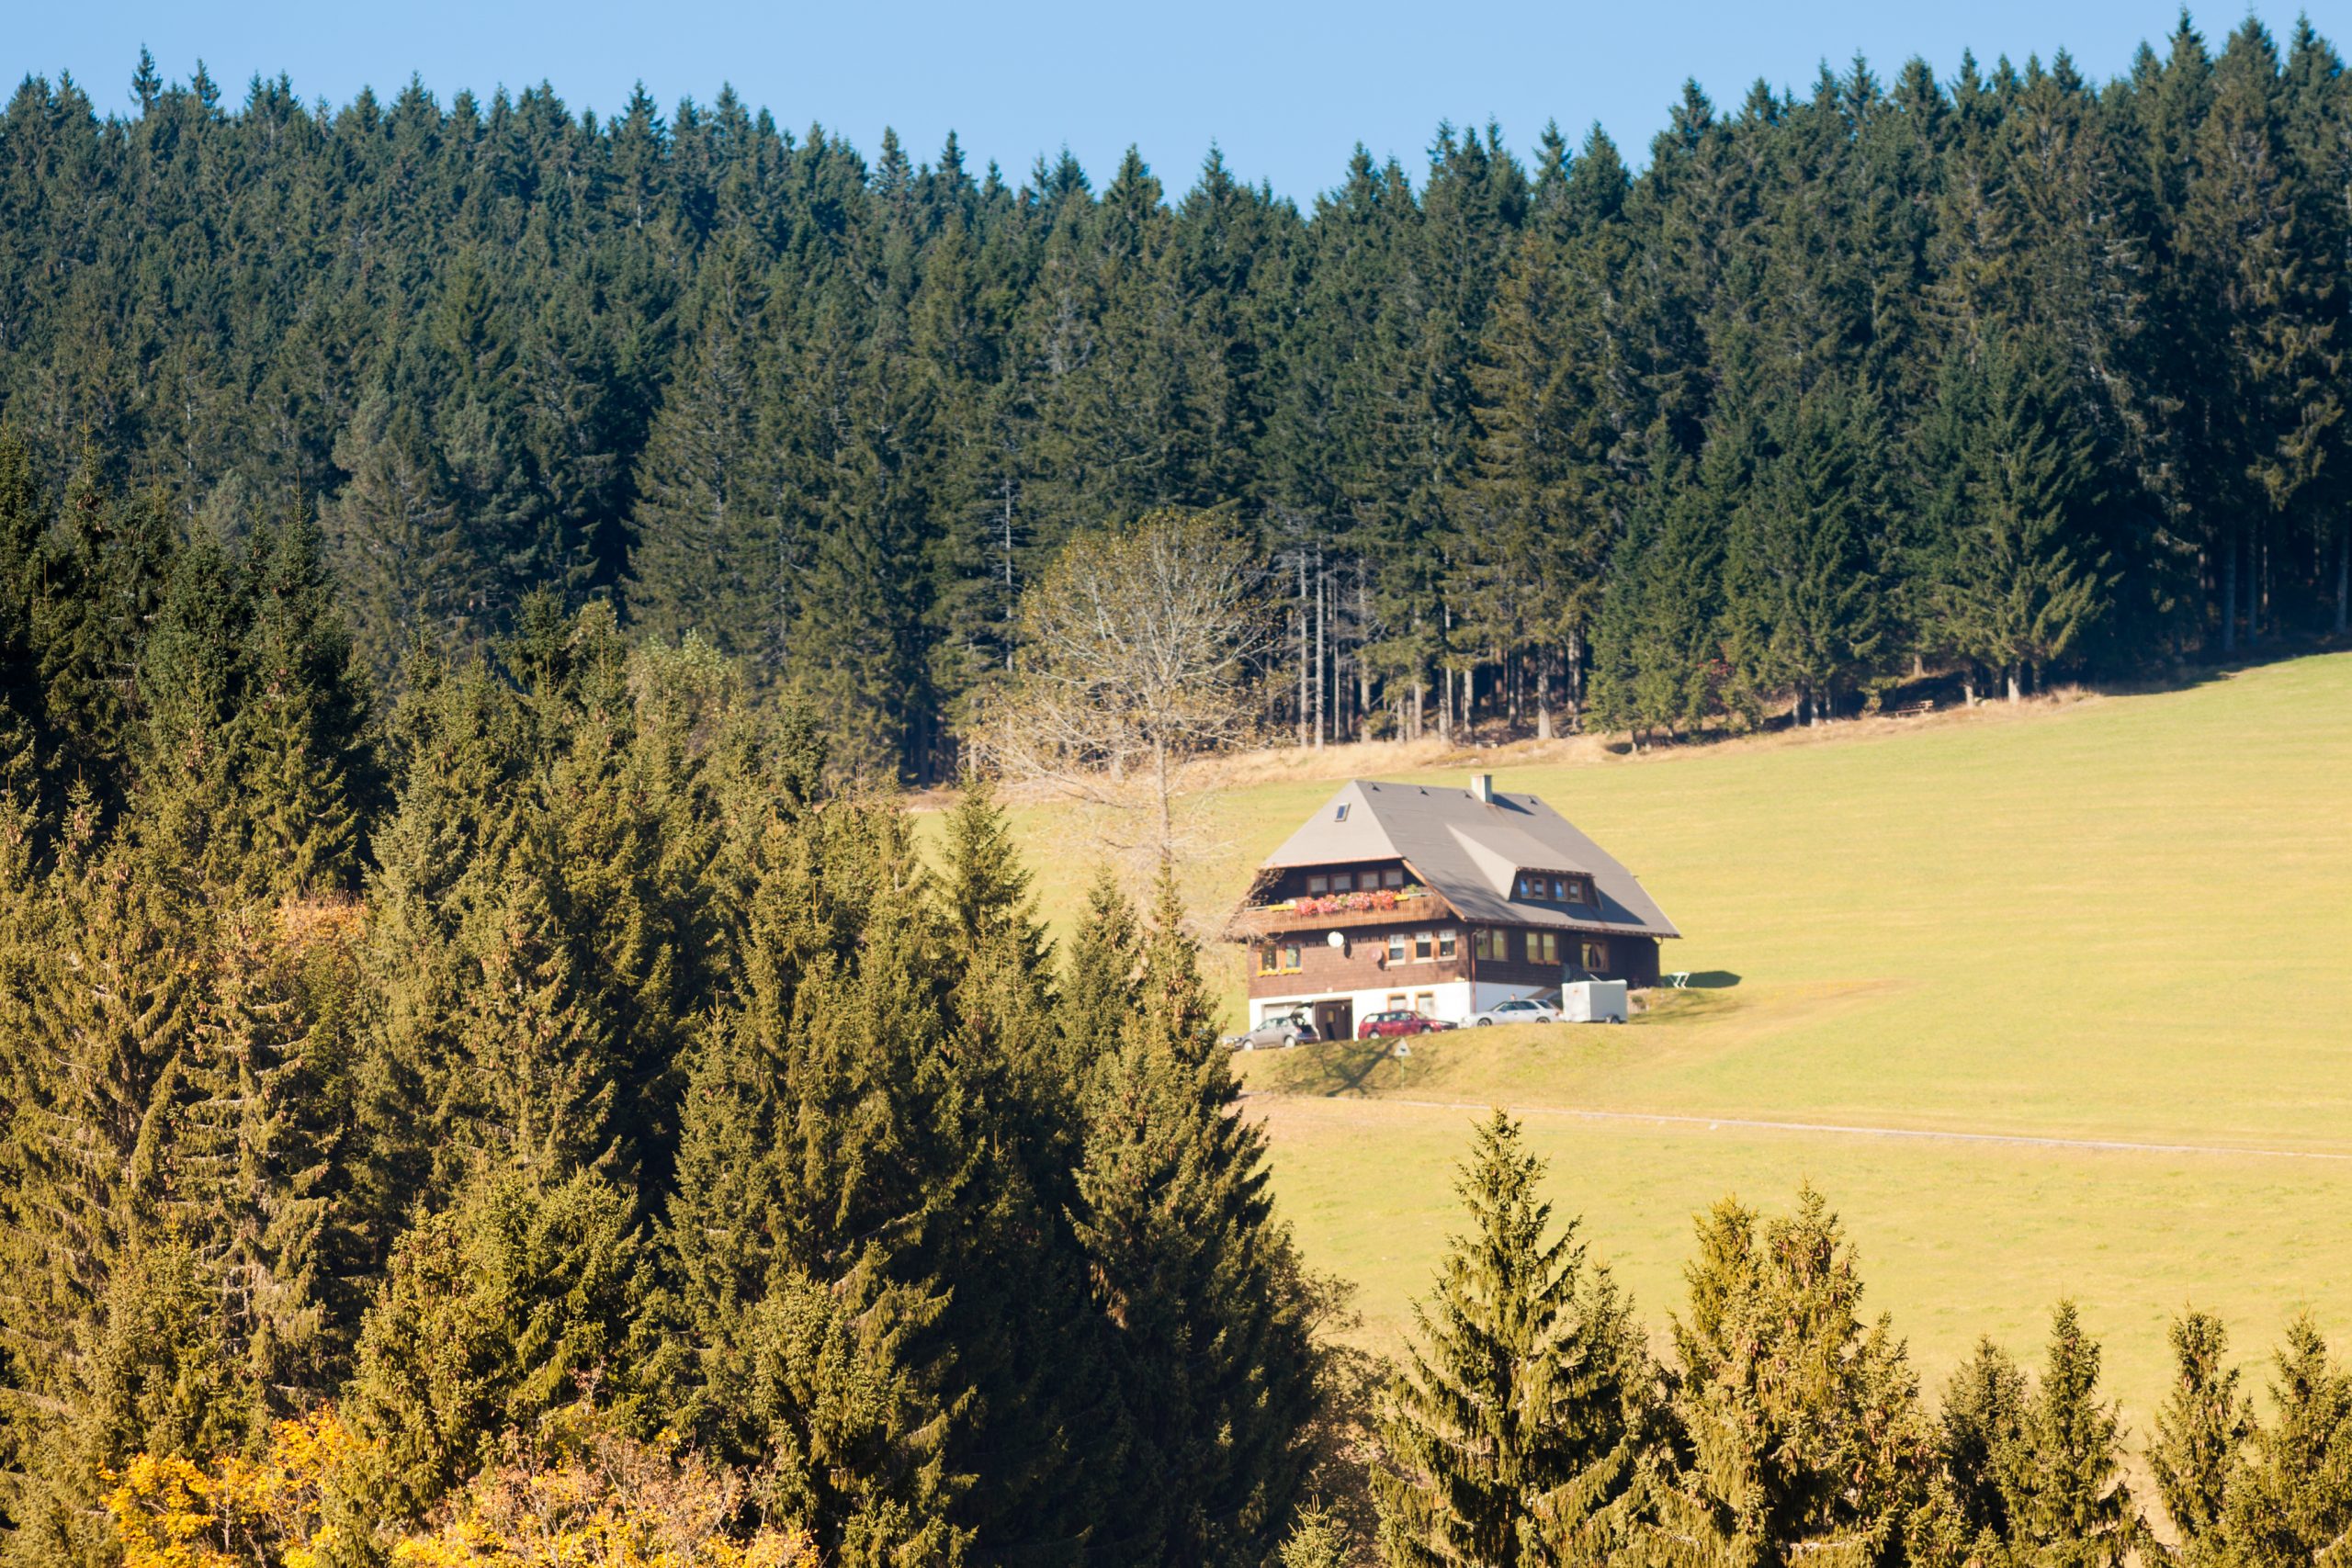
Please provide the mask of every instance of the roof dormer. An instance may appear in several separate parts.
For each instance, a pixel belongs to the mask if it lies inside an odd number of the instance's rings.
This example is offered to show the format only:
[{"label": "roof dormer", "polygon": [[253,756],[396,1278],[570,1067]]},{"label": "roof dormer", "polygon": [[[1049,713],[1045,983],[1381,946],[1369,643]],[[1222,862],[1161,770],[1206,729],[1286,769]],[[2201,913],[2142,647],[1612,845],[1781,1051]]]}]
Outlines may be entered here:
[{"label": "roof dormer", "polygon": [[1585,872],[1563,867],[1517,867],[1510,894],[1514,901],[1566,908],[1596,908],[1597,895],[1591,877]]}]

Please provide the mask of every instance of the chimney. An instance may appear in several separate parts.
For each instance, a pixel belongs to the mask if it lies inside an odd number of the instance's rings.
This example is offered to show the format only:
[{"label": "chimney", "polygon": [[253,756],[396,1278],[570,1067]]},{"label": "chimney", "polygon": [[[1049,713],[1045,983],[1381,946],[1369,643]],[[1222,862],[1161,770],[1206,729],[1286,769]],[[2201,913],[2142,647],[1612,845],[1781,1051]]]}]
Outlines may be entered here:
[{"label": "chimney", "polygon": [[1478,773],[1472,776],[1470,794],[1482,803],[1492,804],[1494,799],[1493,776],[1489,773]]}]

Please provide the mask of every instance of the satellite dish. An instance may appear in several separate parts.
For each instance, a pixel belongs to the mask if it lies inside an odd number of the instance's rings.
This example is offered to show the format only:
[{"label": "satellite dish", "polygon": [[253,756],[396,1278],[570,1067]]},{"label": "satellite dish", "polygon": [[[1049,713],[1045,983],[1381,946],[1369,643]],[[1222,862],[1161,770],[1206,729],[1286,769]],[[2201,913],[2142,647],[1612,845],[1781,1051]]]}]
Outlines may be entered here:
[{"label": "satellite dish", "polygon": [[1343,948],[1346,942],[1346,938],[1341,931],[1334,931],[1329,933],[1327,939],[1328,945],[1335,949]]}]

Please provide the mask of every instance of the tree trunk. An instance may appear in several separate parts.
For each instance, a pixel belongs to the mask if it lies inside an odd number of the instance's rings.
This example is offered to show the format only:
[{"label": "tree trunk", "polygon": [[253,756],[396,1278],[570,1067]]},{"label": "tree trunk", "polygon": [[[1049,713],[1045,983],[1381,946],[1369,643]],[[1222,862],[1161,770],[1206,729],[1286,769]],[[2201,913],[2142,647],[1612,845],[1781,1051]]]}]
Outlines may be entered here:
[{"label": "tree trunk", "polygon": [[1318,750],[1324,746],[1326,739],[1326,692],[1328,688],[1326,658],[1328,580],[1318,562],[1316,589],[1314,728],[1313,744]]},{"label": "tree trunk", "polygon": [[2012,665],[2006,668],[2005,672],[2007,704],[2016,705],[2021,700],[2021,691],[2018,666]]},{"label": "tree trunk", "polygon": [[2334,631],[2340,638],[2352,627],[2352,523],[2348,523],[2340,534],[2338,550]]},{"label": "tree trunk", "polygon": [[2236,646],[2235,630],[2239,541],[2234,532],[2225,544],[2222,558],[2221,652],[2226,656],[2233,653]]},{"label": "tree trunk", "polygon": [[1015,640],[1012,634],[1012,626],[1016,615],[1017,597],[1015,587],[1013,522],[1013,493],[1012,480],[1008,478],[1001,483],[1000,535],[1001,554],[1001,581],[1004,597],[1003,608],[1006,620],[1004,649],[1005,666],[1009,671],[1013,664]]},{"label": "tree trunk", "polygon": [[1297,555],[1298,651],[1296,733],[1298,744],[1303,747],[1308,743],[1309,707],[1309,658],[1310,615],[1307,604],[1307,572],[1306,549],[1302,547]]},{"label": "tree trunk", "polygon": [[1166,741],[1160,740],[1154,743],[1155,782],[1157,795],[1159,834],[1159,864],[1163,873],[1173,864],[1172,807],[1169,761]]},{"label": "tree trunk", "polygon": [[1582,653],[1581,632],[1579,627],[1569,633],[1566,652],[1565,683],[1567,728],[1572,733],[1582,728]]},{"label": "tree trunk", "polygon": [[2246,598],[2245,643],[2249,652],[2258,645],[2261,633],[2262,584],[2265,574],[2265,566],[2261,525],[2257,523],[2251,527],[2246,547],[2245,580]]},{"label": "tree trunk", "polygon": [[1542,740],[1553,739],[1551,711],[1551,676],[1553,651],[1547,645],[1536,654],[1535,690],[1537,738]]}]

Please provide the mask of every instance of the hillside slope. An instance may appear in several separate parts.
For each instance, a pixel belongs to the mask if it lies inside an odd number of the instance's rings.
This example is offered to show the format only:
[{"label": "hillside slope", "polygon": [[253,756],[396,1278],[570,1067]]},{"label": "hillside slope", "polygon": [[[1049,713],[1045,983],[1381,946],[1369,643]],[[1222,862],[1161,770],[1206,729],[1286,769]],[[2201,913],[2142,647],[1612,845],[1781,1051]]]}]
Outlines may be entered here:
[{"label": "hillside slope", "polygon": [[[1532,1142],[1554,1160],[1553,1188],[1659,1324],[1676,1303],[1691,1213],[1727,1191],[1779,1207],[1809,1178],[1844,1212],[1863,1245],[1867,1279],[1935,1377],[1984,1332],[2031,1352],[2052,1301],[2071,1292],[2109,1345],[2116,1388],[2143,1431],[2163,1376],[2163,1323],[2189,1302],[2228,1315],[2246,1359],[2262,1355],[2296,1307],[2352,1329],[2352,655],[2271,664],[2182,691],[1830,739],[1496,770],[1499,788],[1540,793],[1631,865],[1689,935],[1667,961],[1713,980],[1631,1030],[1479,1032],[1385,1063],[1342,1045],[1246,1059],[1254,1107],[1273,1132],[1277,1190],[1314,1263],[1358,1281],[1369,1340],[1393,1339],[1451,1222],[1448,1176],[1475,1107],[1501,1101],[1528,1112]],[[1204,874],[1204,905],[1238,896],[1249,868],[1330,789],[1328,779],[1233,789],[1213,803],[1225,851]],[[1051,810],[1021,817],[1059,907],[1081,874]],[[1872,1136],[1880,1129],[2048,1140]]]}]

